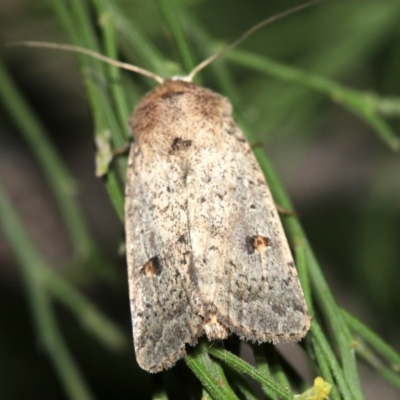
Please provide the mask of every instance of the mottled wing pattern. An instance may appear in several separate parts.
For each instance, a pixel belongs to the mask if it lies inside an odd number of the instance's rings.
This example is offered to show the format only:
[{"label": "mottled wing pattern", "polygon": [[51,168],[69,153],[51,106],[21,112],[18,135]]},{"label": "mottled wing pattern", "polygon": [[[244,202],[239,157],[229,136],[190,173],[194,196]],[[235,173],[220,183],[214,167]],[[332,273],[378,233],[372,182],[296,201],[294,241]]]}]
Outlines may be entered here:
[{"label": "mottled wing pattern", "polygon": [[145,155],[140,151],[138,146],[134,144],[130,151],[126,188],[126,235],[130,296],[136,357],[140,366],[153,373],[172,366],[177,360],[185,355],[185,343],[194,343],[202,330],[200,317],[195,313],[192,298],[193,286],[189,279],[188,270],[191,258],[191,250],[187,233],[186,195],[182,191],[183,172],[174,161],[167,157]]},{"label": "mottled wing pattern", "polygon": [[231,117],[231,105],[225,98],[199,86],[179,80],[165,82],[146,95],[137,106],[131,120],[135,142],[130,153],[126,187],[126,234],[130,292],[136,356],[140,366],[153,373],[171,366],[185,354],[185,343],[194,344],[198,336],[205,332],[209,339],[224,339],[231,330],[244,339],[262,342],[296,341],[302,338],[308,329],[310,321],[290,251],[274,203],[261,171],[247,142]]},{"label": "mottled wing pattern", "polygon": [[277,211],[263,175],[247,142],[231,117],[224,116],[222,129],[218,133],[223,136],[214,139],[205,137],[201,147],[197,147],[190,160],[196,171],[187,179],[189,224],[193,258],[191,276],[198,289],[201,301],[217,309],[218,319],[243,339],[262,342],[298,341],[303,337],[309,328],[309,318],[293,261]]}]

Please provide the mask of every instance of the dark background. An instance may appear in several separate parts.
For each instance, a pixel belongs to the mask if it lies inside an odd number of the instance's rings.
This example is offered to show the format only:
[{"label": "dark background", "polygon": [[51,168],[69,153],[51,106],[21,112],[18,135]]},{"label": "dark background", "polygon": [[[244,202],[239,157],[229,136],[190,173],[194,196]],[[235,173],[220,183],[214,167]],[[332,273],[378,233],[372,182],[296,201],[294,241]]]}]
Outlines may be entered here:
[{"label": "dark background", "polygon": [[[242,116],[258,141],[262,143],[289,193],[337,301],[364,321],[399,351],[400,315],[400,164],[398,155],[382,142],[372,128],[350,112],[313,91],[227,63],[237,86]],[[328,78],[353,88],[378,93],[382,96],[400,96],[400,2],[393,0],[354,1],[328,1],[264,29],[242,44],[241,48]],[[93,236],[112,263],[121,282],[125,282],[125,261],[117,251],[123,240],[123,228],[109,200],[102,180],[94,177],[94,150],[91,117],[82,80],[73,55],[38,49],[6,49],[2,46],[1,55],[15,83],[47,130],[52,143],[76,180],[77,194]],[[3,111],[0,115],[0,181],[13,203],[35,245],[52,267],[70,278],[130,335],[130,319],[126,284],[108,285],[89,273],[84,275],[68,270],[68,262],[73,256],[73,250],[54,200],[38,164],[9,114]],[[9,399],[34,398],[47,399],[64,398],[65,394],[51,365],[36,338],[26,294],[17,262],[4,236],[0,237],[0,396]],[[84,375],[98,398],[135,398],[145,396],[150,377],[136,367],[131,344],[118,354],[106,350],[79,327],[71,314],[62,306],[56,304],[58,320],[63,334]],[[198,0],[182,3],[200,21],[217,43],[228,43],[260,19],[300,3],[293,1]],[[18,40],[68,41],[51,7],[51,1],[0,0],[0,40],[2,44]],[[178,67],[180,59],[167,25],[155,1],[118,1],[126,14],[152,41],[159,50]],[[395,399],[399,396],[366,367],[360,367],[367,398]],[[220,91],[205,71],[203,84]],[[399,133],[399,118],[387,120],[395,131]],[[194,49],[196,60],[201,61],[200,49]]]}]

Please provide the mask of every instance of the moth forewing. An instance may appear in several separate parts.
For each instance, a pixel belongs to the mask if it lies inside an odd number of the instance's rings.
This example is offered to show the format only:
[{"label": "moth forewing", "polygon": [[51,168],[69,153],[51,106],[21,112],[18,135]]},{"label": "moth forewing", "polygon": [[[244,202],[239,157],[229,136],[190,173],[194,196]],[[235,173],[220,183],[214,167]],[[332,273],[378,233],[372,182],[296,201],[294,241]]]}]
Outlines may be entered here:
[{"label": "moth forewing", "polygon": [[287,241],[269,189],[248,143],[232,118],[232,108],[229,101],[221,95],[191,83],[178,80],[164,82],[142,98],[132,115],[131,126],[135,142],[130,152],[126,186],[126,233],[129,277],[135,348],[139,365],[150,372],[156,372],[171,366],[185,354],[185,344],[194,344],[199,336],[205,334],[211,339],[223,339],[233,331],[243,339],[261,342],[290,342],[300,340],[308,330],[310,320]]}]

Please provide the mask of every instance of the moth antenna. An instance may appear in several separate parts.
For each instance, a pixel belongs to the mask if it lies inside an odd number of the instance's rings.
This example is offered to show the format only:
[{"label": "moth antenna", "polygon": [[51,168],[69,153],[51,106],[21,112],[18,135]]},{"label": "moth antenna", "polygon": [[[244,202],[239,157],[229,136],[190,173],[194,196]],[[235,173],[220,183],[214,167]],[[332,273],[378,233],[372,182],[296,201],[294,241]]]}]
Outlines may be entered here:
[{"label": "moth antenna", "polygon": [[84,48],[77,46],[47,42],[25,41],[21,41],[19,42],[14,42],[7,45],[8,46],[21,46],[30,47],[47,48],[60,50],[67,51],[84,54],[102,61],[114,66],[130,71],[152,78],[160,84],[164,82],[163,78],[149,71],[134,65],[118,61],[89,49]]},{"label": "moth antenna", "polygon": [[323,0],[313,0],[292,8],[288,10],[281,13],[275,15],[264,20],[253,26],[249,29],[236,40],[218,52],[214,54],[202,62],[194,68],[186,78],[187,81],[191,82],[199,71],[203,69],[207,66],[212,62],[223,55],[227,52],[241,43],[245,40],[251,35],[258,30],[276,21],[284,18],[301,10],[309,7],[318,3]]}]

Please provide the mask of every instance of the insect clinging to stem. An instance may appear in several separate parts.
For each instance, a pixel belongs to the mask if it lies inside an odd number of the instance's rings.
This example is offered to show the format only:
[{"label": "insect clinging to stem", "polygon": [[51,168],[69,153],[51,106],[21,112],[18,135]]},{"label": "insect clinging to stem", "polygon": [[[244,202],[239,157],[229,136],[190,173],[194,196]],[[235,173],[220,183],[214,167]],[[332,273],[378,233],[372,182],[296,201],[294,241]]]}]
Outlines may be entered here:
[{"label": "insect clinging to stem", "polygon": [[289,246],[270,191],[249,144],[232,117],[232,107],[228,99],[215,92],[192,83],[194,76],[217,58],[240,43],[261,27],[320,1],[311,1],[263,21],[251,28],[229,46],[205,60],[192,70],[188,76],[165,80],[159,76],[141,68],[114,60],[89,50],[74,46],[39,42],[21,42],[16,44],[34,47],[45,47],[83,53],[114,65],[152,78],[160,84],[145,95],[136,106],[130,120],[134,141],[130,149],[127,172],[125,200],[125,219],[127,258],[134,342],[137,361],[142,368],[150,372],[157,372],[170,367],[186,354],[186,344],[194,345],[203,333],[211,340],[226,338],[231,333],[236,333],[241,339],[259,342],[293,342],[301,340],[309,329],[310,319]]}]

